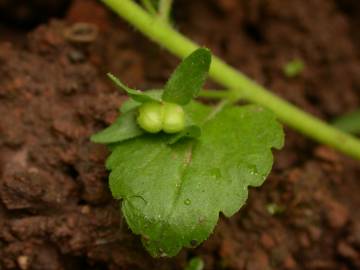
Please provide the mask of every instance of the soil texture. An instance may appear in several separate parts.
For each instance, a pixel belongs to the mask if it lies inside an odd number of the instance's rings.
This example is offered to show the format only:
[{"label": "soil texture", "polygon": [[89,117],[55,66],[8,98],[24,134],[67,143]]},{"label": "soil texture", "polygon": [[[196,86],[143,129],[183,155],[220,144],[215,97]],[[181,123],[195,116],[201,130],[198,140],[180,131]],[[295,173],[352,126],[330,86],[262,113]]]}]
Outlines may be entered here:
[{"label": "soil texture", "polygon": [[[104,146],[91,143],[88,136],[113,122],[117,115],[117,109],[126,98],[103,75],[109,71],[120,76],[124,82],[140,89],[161,87],[179,60],[143,37],[97,2],[88,0],[74,0],[63,20],[51,20],[29,32],[26,38],[12,38],[8,29],[1,30],[8,38],[0,38],[0,114],[4,116],[0,122],[0,269],[40,270],[103,269],[158,269],[183,269],[190,258],[200,256],[205,262],[205,270],[231,269],[262,270],[351,270],[360,269],[360,163],[318,144],[291,130],[286,129],[286,145],[283,150],[276,152],[274,169],[263,187],[251,189],[247,205],[230,219],[221,218],[213,235],[198,248],[183,250],[177,257],[168,259],[153,259],[144,251],[139,238],[130,232],[119,211],[119,203],[112,198],[107,185],[107,172],[103,165],[108,153]],[[260,83],[270,88],[277,94],[316,116],[326,120],[360,107],[360,46],[356,25],[359,25],[360,6],[355,1],[315,0],[251,0],[247,1],[227,0],[177,0],[172,19],[178,29]],[[295,58],[301,58],[307,67],[297,78],[286,78],[282,71],[284,64]],[[74,28],[80,22],[86,22],[85,30],[79,34]],[[210,81],[208,87],[218,87]]]}]

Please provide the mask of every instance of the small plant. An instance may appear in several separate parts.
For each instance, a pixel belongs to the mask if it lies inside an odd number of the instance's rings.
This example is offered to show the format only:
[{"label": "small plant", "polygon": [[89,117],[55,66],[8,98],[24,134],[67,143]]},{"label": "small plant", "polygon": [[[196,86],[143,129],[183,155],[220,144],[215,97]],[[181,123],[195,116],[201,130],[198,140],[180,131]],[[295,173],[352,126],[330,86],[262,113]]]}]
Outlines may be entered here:
[{"label": "small plant", "polygon": [[195,257],[191,259],[188,264],[186,268],[184,269],[187,270],[203,270],[204,268],[204,261],[199,257]]},{"label": "small plant", "polygon": [[152,90],[143,92],[129,88],[110,73],[109,78],[129,95],[129,99],[120,108],[121,114],[112,125],[91,138],[93,142],[108,144],[111,154],[106,162],[106,167],[110,170],[109,183],[113,196],[121,201],[122,212],[129,226],[134,233],[141,235],[143,244],[152,256],[174,256],[184,247],[195,247],[209,237],[217,222],[220,211],[229,218],[246,202],[249,186],[260,186],[270,172],[273,162],[271,148],[281,149],[283,142],[283,133],[282,128],[271,111],[257,105],[235,106],[231,96],[224,96],[217,106],[208,106],[194,100],[200,92],[206,79],[211,61],[210,50],[200,48],[189,55],[176,69],[162,90]]},{"label": "small plant", "polygon": [[358,109],[354,111],[344,115],[338,117],[334,120],[333,125],[341,130],[345,131],[346,132],[358,135],[360,135],[360,109]]},{"label": "small plant", "polygon": [[[144,245],[152,256],[172,256],[178,253],[182,247],[195,247],[210,236],[216,224],[220,212],[229,218],[246,202],[248,186],[258,186],[262,184],[270,171],[273,163],[271,148],[281,149],[283,142],[283,131],[276,118],[307,136],[336,149],[355,158],[360,160],[360,142],[357,138],[334,127],[316,118],[277,96],[225,63],[222,59],[213,56],[210,68],[211,55],[207,49],[199,49],[198,45],[174,29],[169,22],[172,0],[142,0],[143,7],[133,0],[101,0],[111,9],[149,38],[179,57],[184,58],[188,56],[173,73],[163,90],[138,91],[127,87],[111,74],[110,78],[129,95],[130,99],[121,106],[121,114],[113,125],[91,138],[95,142],[108,144],[111,154],[106,163],[106,167],[110,170],[110,186],[113,196],[122,201],[121,207],[124,217],[134,233],[141,235]],[[212,79],[228,89],[224,91],[200,92],[208,72]],[[292,62],[284,71],[286,76],[297,76],[305,66],[300,62]],[[220,99],[219,105],[212,107],[202,104],[194,100],[198,94],[204,97]],[[175,115],[176,129],[168,129],[165,117]],[[239,99],[260,105],[234,106]],[[165,110],[169,103],[175,109],[175,113]],[[275,207],[269,207],[270,212],[276,212]]]},{"label": "small plant", "polygon": [[[318,119],[275,95],[262,86],[247,77],[239,71],[226,64],[223,60],[217,57],[213,57],[211,68],[209,74],[212,79],[229,89],[216,94],[212,93],[207,96],[218,97],[221,99],[226,96],[232,96],[236,99],[241,98],[252,103],[258,104],[270,110],[275,113],[279,120],[307,136],[321,143],[326,144],[344,153],[357,159],[360,159],[360,142],[357,138],[334,127]],[[146,36],[164,48],[168,49],[173,54],[183,58],[199,47],[198,45],[172,27],[167,20],[162,19],[160,10],[165,10],[164,14],[168,17],[172,1],[170,0],[154,1],[158,4],[158,12],[155,7],[155,12],[151,12],[148,8],[144,9],[133,0],[102,0],[103,3]],[[289,76],[296,76],[303,68],[302,62],[297,62],[291,63],[287,72]],[[143,0],[144,7],[148,3],[154,3],[150,0]]]},{"label": "small plant", "polygon": [[303,71],[305,67],[305,66],[304,62],[300,59],[293,59],[285,65],[284,64],[283,71],[284,75],[289,78],[293,78],[299,76]]}]

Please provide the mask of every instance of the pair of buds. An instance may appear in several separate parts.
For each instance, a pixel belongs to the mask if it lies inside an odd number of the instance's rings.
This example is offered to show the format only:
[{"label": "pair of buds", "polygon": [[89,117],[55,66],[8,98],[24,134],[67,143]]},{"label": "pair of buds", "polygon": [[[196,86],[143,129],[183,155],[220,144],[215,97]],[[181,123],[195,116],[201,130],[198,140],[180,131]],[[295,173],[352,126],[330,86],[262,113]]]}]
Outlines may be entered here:
[{"label": "pair of buds", "polygon": [[183,108],[179,105],[174,103],[164,102],[146,102],[139,107],[139,114],[137,118],[137,122],[141,128],[150,133],[157,133],[163,131],[166,133],[177,133],[181,131],[185,128],[185,114]]}]

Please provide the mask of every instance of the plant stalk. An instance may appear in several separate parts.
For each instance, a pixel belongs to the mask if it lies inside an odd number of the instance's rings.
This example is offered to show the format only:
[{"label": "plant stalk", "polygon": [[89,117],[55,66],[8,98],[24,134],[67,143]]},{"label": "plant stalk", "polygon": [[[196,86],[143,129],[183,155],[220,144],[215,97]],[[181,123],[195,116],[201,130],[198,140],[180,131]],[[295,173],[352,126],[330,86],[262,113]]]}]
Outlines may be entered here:
[{"label": "plant stalk", "polygon": [[[240,72],[228,65],[219,58],[214,56],[212,62],[209,74],[212,79],[230,89],[230,94],[261,105],[273,111],[282,122],[321,143],[326,144],[348,155],[360,160],[360,141],[350,135],[332,127],[324,122],[303,111],[275,95]],[[199,46],[175,30],[170,26],[160,20],[154,19],[134,2],[130,0],[101,0],[112,10],[139,30],[149,38],[179,57],[184,58],[199,47]]]},{"label": "plant stalk", "polygon": [[169,23],[170,19],[170,15],[173,2],[173,0],[160,0],[159,5],[159,15],[162,20],[166,23]]},{"label": "plant stalk", "polygon": [[152,15],[154,16],[158,13],[157,12],[150,0],[141,0],[142,4],[147,11]]}]

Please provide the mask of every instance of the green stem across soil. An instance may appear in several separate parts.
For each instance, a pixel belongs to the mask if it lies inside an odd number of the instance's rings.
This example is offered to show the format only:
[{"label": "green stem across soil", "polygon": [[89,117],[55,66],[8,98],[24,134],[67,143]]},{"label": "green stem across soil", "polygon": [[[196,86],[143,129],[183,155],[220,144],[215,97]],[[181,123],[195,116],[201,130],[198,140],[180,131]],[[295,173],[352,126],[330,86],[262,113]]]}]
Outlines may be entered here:
[{"label": "green stem across soil", "polygon": [[[227,92],[229,96],[241,98],[261,105],[273,111],[282,122],[321,143],[326,144],[348,155],[360,160],[360,141],[354,137],[337,129],[314,117],[275,95],[240,72],[228,65],[219,58],[214,56],[212,62],[209,74],[212,79],[230,89]],[[102,0],[107,6],[139,30],[149,38],[179,57],[184,58],[199,47],[199,46],[175,30],[170,26],[157,18],[150,15],[132,0]]]}]

